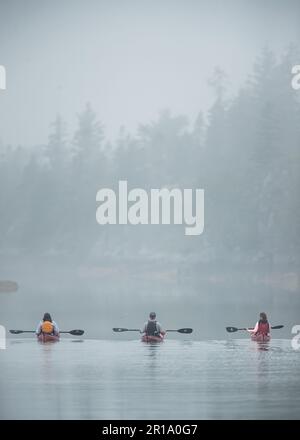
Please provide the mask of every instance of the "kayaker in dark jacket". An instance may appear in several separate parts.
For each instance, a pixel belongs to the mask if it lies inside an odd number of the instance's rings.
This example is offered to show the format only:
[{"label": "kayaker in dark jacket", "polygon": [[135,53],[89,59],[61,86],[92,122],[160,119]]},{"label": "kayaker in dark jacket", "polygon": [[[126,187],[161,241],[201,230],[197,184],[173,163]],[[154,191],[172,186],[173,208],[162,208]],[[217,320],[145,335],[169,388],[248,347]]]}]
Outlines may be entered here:
[{"label": "kayaker in dark jacket", "polygon": [[37,327],[36,332],[36,333],[38,337],[41,333],[58,336],[59,334],[59,330],[58,326],[55,321],[53,321],[50,314],[49,313],[45,313],[43,318],[39,323]]},{"label": "kayaker in dark jacket", "polygon": [[156,314],[155,312],[151,312],[149,315],[149,318],[147,322],[145,322],[143,329],[143,333],[148,336],[155,336],[164,335],[165,333],[161,325],[156,319]]},{"label": "kayaker in dark jacket", "polygon": [[261,311],[259,321],[257,322],[254,328],[255,329],[247,329],[249,333],[250,333],[253,335],[259,335],[270,336],[270,331],[271,327],[268,321],[266,313],[262,312]]}]

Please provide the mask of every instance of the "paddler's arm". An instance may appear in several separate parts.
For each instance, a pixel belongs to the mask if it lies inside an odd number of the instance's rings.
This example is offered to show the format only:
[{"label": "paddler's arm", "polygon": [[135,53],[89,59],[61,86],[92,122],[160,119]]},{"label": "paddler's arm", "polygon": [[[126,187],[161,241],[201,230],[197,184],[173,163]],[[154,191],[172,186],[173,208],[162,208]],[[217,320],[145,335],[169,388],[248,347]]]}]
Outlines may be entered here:
[{"label": "paddler's arm", "polygon": [[160,334],[165,335],[166,332],[164,331],[160,323],[157,323],[157,329]]},{"label": "paddler's arm", "polygon": [[257,322],[254,328],[255,329],[249,329],[248,327],[247,331],[252,334],[253,333],[257,333],[258,329],[259,323]]},{"label": "paddler's arm", "polygon": [[36,329],[36,335],[39,335],[41,332],[42,322],[40,321]]},{"label": "paddler's arm", "polygon": [[54,320],[52,323],[54,327],[54,333],[55,335],[59,335],[59,328],[56,322]]}]

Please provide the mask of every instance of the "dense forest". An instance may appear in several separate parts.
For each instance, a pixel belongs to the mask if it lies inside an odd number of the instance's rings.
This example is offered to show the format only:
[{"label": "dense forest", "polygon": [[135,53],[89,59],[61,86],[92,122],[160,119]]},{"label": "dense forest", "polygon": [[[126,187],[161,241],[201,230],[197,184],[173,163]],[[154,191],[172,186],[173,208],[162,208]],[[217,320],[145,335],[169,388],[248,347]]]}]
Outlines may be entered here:
[{"label": "dense forest", "polygon": [[[2,255],[50,255],[84,259],[110,258],[167,259],[182,261],[264,263],[295,267],[300,262],[300,235],[299,231],[300,209],[300,93],[291,88],[291,67],[299,57],[298,48],[290,47],[278,61],[270,50],[264,49],[258,58],[248,79],[236,96],[228,97],[225,74],[219,67],[207,84],[214,89],[215,100],[208,114],[203,115],[199,104],[199,116],[192,122],[182,115],[174,115],[168,110],[162,111],[155,121],[139,126],[134,135],[122,128],[115,142],[108,141],[102,124],[89,103],[78,117],[78,126],[74,134],[68,133],[63,117],[58,115],[53,123],[47,144],[30,148],[0,145],[0,195],[1,205],[0,228],[0,247]],[[128,188],[203,188],[205,192],[205,226],[203,235],[189,237],[184,235],[183,226],[100,226],[96,221],[96,193],[101,187],[117,188],[118,180],[128,180]]]}]

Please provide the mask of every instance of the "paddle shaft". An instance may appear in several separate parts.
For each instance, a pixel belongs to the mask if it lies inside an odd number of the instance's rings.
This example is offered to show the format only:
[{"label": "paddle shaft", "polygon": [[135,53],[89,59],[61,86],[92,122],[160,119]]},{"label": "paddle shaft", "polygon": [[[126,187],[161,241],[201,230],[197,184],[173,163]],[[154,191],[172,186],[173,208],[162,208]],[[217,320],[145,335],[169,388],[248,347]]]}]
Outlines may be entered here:
[{"label": "paddle shaft", "polygon": [[128,331],[141,332],[141,330],[139,329],[135,329],[119,328],[113,328],[113,331],[116,332],[124,332]]},{"label": "paddle shaft", "polygon": [[[79,336],[84,334],[84,331],[82,330],[72,330],[70,331],[60,331],[59,333],[75,335],[79,335]],[[27,333],[36,333],[35,331],[31,331],[15,330],[10,330],[10,333],[14,334]]]},{"label": "paddle shaft", "polygon": [[[273,330],[276,329],[280,329],[284,327],[283,325],[277,325],[279,326],[275,326],[269,327]],[[243,329],[237,329],[240,330],[254,330],[254,328],[247,328],[249,329],[245,328],[241,328]]]},{"label": "paddle shaft", "polygon": [[[242,328],[230,327],[226,327],[226,330],[231,333],[236,332],[241,330],[244,331],[250,330],[254,330],[254,328]],[[283,325],[279,325],[275,326],[272,326],[271,328],[272,330],[276,329],[280,329],[284,327]]]},{"label": "paddle shaft", "polygon": [[[192,333],[193,329],[189,328],[181,328],[181,329],[174,330],[176,329],[169,329],[165,331],[168,332],[176,332],[183,333],[187,334]],[[113,328],[113,331],[116,332],[120,332],[133,331],[142,333],[140,329],[136,329],[118,328]]]},{"label": "paddle shaft", "polygon": [[[28,331],[18,330],[15,332],[20,333],[37,333],[34,331]],[[13,332],[12,330],[11,332]]]},{"label": "paddle shaft", "polygon": [[183,328],[179,329],[169,329],[165,331],[168,332],[176,332],[185,334],[189,334],[193,332],[193,329],[191,328]]}]

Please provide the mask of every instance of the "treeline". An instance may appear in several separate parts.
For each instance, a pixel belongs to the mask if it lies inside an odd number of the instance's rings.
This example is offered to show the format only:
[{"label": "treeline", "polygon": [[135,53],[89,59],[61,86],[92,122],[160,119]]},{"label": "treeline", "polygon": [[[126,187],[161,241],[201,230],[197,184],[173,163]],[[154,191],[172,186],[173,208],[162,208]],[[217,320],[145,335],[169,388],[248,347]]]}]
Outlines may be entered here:
[{"label": "treeline", "polygon": [[[73,136],[67,135],[64,121],[59,115],[52,126],[47,144],[30,151],[23,148],[2,147],[0,161],[0,248],[2,253],[19,253],[39,255],[51,254],[80,258],[144,258],[215,262],[229,261],[298,264],[300,255],[300,235],[299,231],[300,209],[300,104],[299,93],[291,88],[291,67],[300,56],[296,48],[290,48],[278,61],[267,48],[262,52],[246,82],[235,97],[226,98],[225,74],[218,68],[210,82],[215,91],[216,99],[206,118],[200,113],[192,125],[186,116],[174,116],[167,110],[162,112],[154,122],[139,126],[137,133],[133,135],[122,129],[117,140],[112,143],[106,140],[103,127],[89,104],[78,117],[78,126]],[[147,189],[167,187],[192,188],[205,188],[205,231],[200,237],[186,237],[182,226],[99,226],[96,222],[96,192],[102,187],[117,188],[118,180],[127,180],[130,188],[138,187]]]}]

